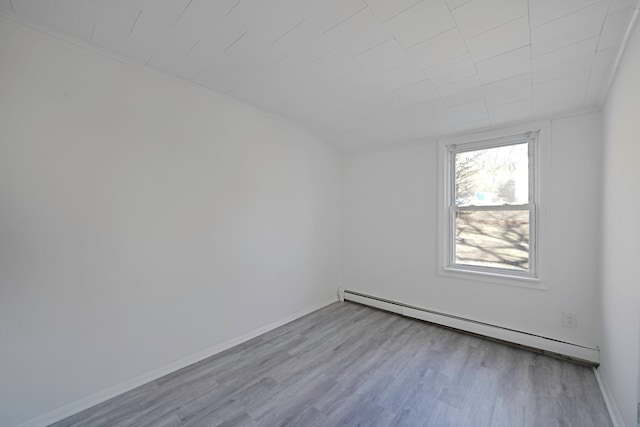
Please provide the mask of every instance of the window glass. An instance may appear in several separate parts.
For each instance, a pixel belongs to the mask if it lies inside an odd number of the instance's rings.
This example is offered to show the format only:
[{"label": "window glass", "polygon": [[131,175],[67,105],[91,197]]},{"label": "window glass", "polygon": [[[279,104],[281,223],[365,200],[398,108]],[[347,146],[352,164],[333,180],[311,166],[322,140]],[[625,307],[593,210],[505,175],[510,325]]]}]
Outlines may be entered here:
[{"label": "window glass", "polygon": [[474,266],[500,268],[521,271],[529,271],[529,249],[530,219],[528,210],[520,210],[510,211],[506,210],[492,211],[456,211],[455,228],[455,263]]},{"label": "window glass", "polygon": [[481,206],[509,204],[527,204],[529,200],[528,143],[522,143],[511,145],[455,153],[455,206]]}]

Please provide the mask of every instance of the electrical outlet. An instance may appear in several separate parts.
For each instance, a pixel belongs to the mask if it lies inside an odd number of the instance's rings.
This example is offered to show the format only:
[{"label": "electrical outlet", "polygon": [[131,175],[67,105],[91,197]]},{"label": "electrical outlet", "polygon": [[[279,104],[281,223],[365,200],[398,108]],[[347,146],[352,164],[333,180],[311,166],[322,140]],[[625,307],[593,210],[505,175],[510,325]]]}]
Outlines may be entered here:
[{"label": "electrical outlet", "polygon": [[563,312],[563,325],[564,327],[573,328],[577,328],[578,319],[577,318],[577,314],[569,312]]}]

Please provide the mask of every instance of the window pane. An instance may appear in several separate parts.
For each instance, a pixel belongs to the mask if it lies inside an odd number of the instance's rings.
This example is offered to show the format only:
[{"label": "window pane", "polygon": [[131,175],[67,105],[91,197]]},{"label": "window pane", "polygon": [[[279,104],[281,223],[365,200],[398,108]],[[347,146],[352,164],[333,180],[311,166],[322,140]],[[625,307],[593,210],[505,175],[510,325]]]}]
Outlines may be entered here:
[{"label": "window pane", "polygon": [[455,245],[455,264],[500,268],[524,271],[529,271],[529,211],[525,210],[518,211],[462,211],[456,212],[455,229],[456,236]]},{"label": "window pane", "polygon": [[458,153],[455,153],[455,202],[457,206],[479,206],[513,204],[527,204],[529,195],[528,148],[527,142],[513,145]]}]

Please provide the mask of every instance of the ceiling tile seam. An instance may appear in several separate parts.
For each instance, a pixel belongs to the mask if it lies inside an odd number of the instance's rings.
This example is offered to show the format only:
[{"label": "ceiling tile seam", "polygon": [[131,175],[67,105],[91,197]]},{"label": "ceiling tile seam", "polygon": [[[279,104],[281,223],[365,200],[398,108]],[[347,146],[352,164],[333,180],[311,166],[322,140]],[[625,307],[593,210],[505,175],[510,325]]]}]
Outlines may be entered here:
[{"label": "ceiling tile seam", "polygon": [[446,33],[451,31],[456,30],[462,39],[462,35],[459,32],[459,28],[457,24],[454,20],[455,25],[452,27],[444,30],[417,43],[407,46],[405,50],[407,49],[411,49],[419,45],[441,36]]},{"label": "ceiling tile seam", "polygon": [[[600,1],[586,5],[580,8],[568,13],[562,15],[538,25],[539,26],[532,27],[532,29],[537,29],[544,26],[563,18],[565,18],[571,15],[582,11],[590,7],[592,7],[600,3],[607,1],[608,0],[600,0]],[[605,13],[605,17],[608,13],[608,11],[610,7],[610,2],[607,8],[607,13]]]},{"label": "ceiling tile seam", "polygon": [[225,52],[233,46],[246,35],[249,31],[250,30],[247,30],[243,33],[227,46],[223,51]]},{"label": "ceiling tile seam", "polygon": [[[423,2],[423,0],[419,0],[415,2],[415,3],[400,11],[385,20],[382,20],[375,11],[375,8],[371,8],[373,13],[379,21],[383,24],[406,12],[407,11],[412,8]],[[370,8],[370,6],[367,2],[367,6],[369,6]]]},{"label": "ceiling tile seam", "polygon": [[[476,65],[477,63],[473,58],[471,54],[471,51],[468,46],[467,41],[464,37],[463,38],[461,32],[460,35],[466,48],[468,56],[469,54],[473,65],[475,72],[474,76],[479,76],[478,70]],[[459,28],[459,26],[452,13],[452,15],[453,19],[456,24],[456,27]],[[466,78],[470,77],[474,77],[472,76],[469,76]],[[485,109],[486,107],[486,101],[485,103]],[[451,82],[449,83],[453,83],[455,82]],[[463,79],[458,79],[461,80]]]},{"label": "ceiling tile seam", "polygon": [[[530,21],[530,15],[528,14],[524,14],[515,18],[503,23],[477,34],[465,39],[464,37],[462,38],[466,41],[468,40],[470,41],[476,38],[486,34],[492,31],[494,31],[504,26],[511,24],[516,21],[526,16],[528,16]],[[531,26],[529,21],[529,33],[531,30]],[[531,39],[531,34],[530,36],[530,41]]]},{"label": "ceiling tile seam", "polygon": [[93,24],[91,33],[89,42],[92,43],[93,43],[93,40],[95,32],[96,23],[94,22]]},{"label": "ceiling tile seam", "polygon": [[[450,61],[457,59],[465,55],[469,54],[468,49],[465,53],[455,56],[456,57],[451,57],[442,61],[432,64],[427,67],[426,68],[430,68],[438,66]],[[421,66],[420,66],[423,70],[426,74],[426,72],[425,67]],[[415,56],[414,58],[412,54],[410,54],[414,59],[415,61]],[[424,42],[431,40],[429,39]],[[448,31],[452,31],[454,30],[450,30]]]},{"label": "ceiling tile seam", "polygon": [[353,55],[352,58],[355,58],[361,55],[369,52],[380,47],[385,44],[396,39],[393,37],[390,38],[376,45],[366,49],[360,52]]},{"label": "ceiling tile seam", "polygon": [[[627,10],[630,12],[628,16],[629,20],[631,20],[635,9],[632,5],[631,7],[626,8],[614,13],[619,13],[624,11]],[[596,52],[600,52],[610,48],[612,47],[619,46],[619,44],[618,44],[600,49],[600,39],[597,46],[596,47]],[[603,26],[599,35],[597,36],[599,37],[601,36],[603,31],[604,31],[604,26],[606,23],[606,21],[610,14],[606,14],[605,18],[603,21]]]},{"label": "ceiling tile seam", "polygon": [[202,67],[201,69],[190,78],[189,77],[189,81],[192,81],[200,75],[205,69],[205,67]]},{"label": "ceiling tile seam", "polygon": [[237,0],[234,4],[228,11],[225,15],[225,17],[230,15],[233,11],[242,1],[243,0]]},{"label": "ceiling tile seam", "polygon": [[[512,53],[518,50],[523,49],[529,47],[530,49],[531,45],[530,43],[525,45],[514,48],[499,54],[483,59],[479,61],[474,61],[476,64],[481,63],[498,58],[498,57]],[[531,62],[531,58],[530,56],[530,60]]]},{"label": "ceiling tile seam", "polygon": [[[606,12],[603,20],[601,26],[599,34],[601,36],[604,29],[605,24],[609,15],[609,11],[611,8],[611,2],[610,2]],[[599,40],[596,47],[596,52],[598,51],[599,43],[600,45],[600,40]],[[626,8],[630,11],[632,10],[631,6],[630,8]],[[623,9],[623,11],[625,10],[627,9]]]},{"label": "ceiling tile seam", "polygon": [[[592,60],[589,74],[589,78],[587,81],[587,89],[585,90],[584,97],[582,100],[582,105],[584,105],[587,100],[587,93],[589,92],[589,88],[591,84],[591,79],[593,76],[593,66],[596,60],[596,55],[594,55]],[[598,37],[598,42],[596,45],[596,54],[599,52],[598,47],[600,44],[600,38],[604,29],[604,25],[609,15],[609,10],[611,10],[611,3],[609,3],[609,7],[605,15],[605,19],[602,20],[602,28],[600,28],[600,35],[596,37]],[[625,40],[620,40],[620,44],[616,44],[615,46],[618,46],[618,50],[623,48],[622,44]],[[628,25],[632,25],[633,19],[633,11],[632,13],[629,20],[630,22]],[[640,1],[637,1],[635,7],[636,9],[640,5]],[[628,9],[631,11],[635,8],[632,6]],[[611,66],[609,72],[612,73]],[[608,90],[604,92],[608,94]],[[615,70],[612,71],[615,73]],[[602,88],[599,89],[602,91]],[[600,96],[597,98],[601,98]]]},{"label": "ceiling tile seam", "polygon": [[640,14],[640,0],[637,0],[632,8],[633,12],[631,18],[628,23],[621,44],[619,45],[614,63],[606,78],[607,81],[604,90],[604,96],[601,96],[599,100],[599,105],[604,105],[608,99],[609,93],[617,72],[631,35],[635,28]]},{"label": "ceiling tile seam", "polygon": [[291,32],[293,31],[301,25],[306,21],[306,19],[302,19],[302,20],[286,31],[281,35],[271,42],[271,46],[272,45],[278,42],[285,37]]},{"label": "ceiling tile seam", "polygon": [[283,61],[289,56],[288,54],[284,54],[284,55],[271,64],[267,66],[260,71],[265,72],[274,67]]},{"label": "ceiling tile seam", "polygon": [[446,4],[447,2],[447,7],[449,8],[450,12],[459,8],[465,5],[471,1],[473,0],[467,0],[467,1],[457,6],[452,9],[449,4],[447,0]]},{"label": "ceiling tile seam", "polygon": [[154,51],[145,62],[145,65],[148,65],[152,58],[155,56],[156,52],[157,51]]},{"label": "ceiling tile seam", "polygon": [[349,77],[352,76],[365,69],[365,68],[366,67],[362,66],[357,69],[358,70],[348,72],[344,75],[337,78],[331,81],[331,83],[334,83]]},{"label": "ceiling tile seam", "polygon": [[[530,4],[531,0],[527,0],[527,13],[528,21],[529,29],[528,27],[529,39],[529,45],[533,44],[532,43],[532,32],[531,13]],[[530,52],[530,59],[534,58],[533,57],[533,49],[531,49]]]},{"label": "ceiling tile seam", "polygon": [[16,12],[15,11],[13,3],[13,0],[10,0],[10,5],[12,12]]},{"label": "ceiling tile seam", "polygon": [[200,42],[202,40],[198,39],[188,50],[186,54],[187,55],[189,55],[193,50]]},{"label": "ceiling tile seam", "polygon": [[[468,51],[464,53],[459,55],[458,55],[428,66],[427,68],[420,66],[420,67],[425,73],[428,76],[427,70],[425,69],[429,69],[440,66],[448,62],[461,58],[466,55],[470,55]],[[437,86],[437,88],[445,86],[449,84],[452,84],[464,79],[468,78],[473,77],[473,75],[471,76],[467,76],[455,81],[439,86]],[[476,69],[476,76],[477,74],[477,68],[475,68],[475,61],[471,61],[474,62],[474,69]]]},{"label": "ceiling tile seam", "polygon": [[333,53],[339,50],[340,48],[340,46],[338,46],[322,54],[318,57],[314,59],[309,62],[305,63],[304,66],[308,66],[316,62]]},{"label": "ceiling tile seam", "polygon": [[[504,81],[527,75],[531,75],[534,74],[530,71],[511,76],[502,78],[497,80],[493,80],[493,81],[487,83],[483,83],[481,82],[480,86],[486,86],[491,85],[497,83],[504,82]],[[549,81],[548,79],[544,82]],[[534,84],[530,85],[533,86],[533,85]],[[581,70],[584,71],[586,70]]]},{"label": "ceiling tile seam", "polygon": [[[460,27],[458,23],[453,14],[451,14],[453,20],[456,25],[456,30],[458,33],[464,44],[466,49],[466,53],[453,58],[449,60],[453,60],[459,58],[465,55],[470,55],[470,50],[468,46],[467,41],[461,34],[459,29]],[[452,84],[469,77],[478,76],[477,62],[471,57],[471,61],[473,65],[475,72],[474,76],[468,76],[457,80],[446,84]],[[435,64],[428,68],[431,68],[439,64]],[[428,75],[427,71],[423,69],[424,73]],[[448,61],[443,61],[442,64],[443,64]],[[441,95],[441,99],[445,99]],[[439,87],[447,86],[443,85]],[[485,109],[486,107],[486,101],[485,103]],[[440,91],[437,92],[440,94]]]},{"label": "ceiling tile seam", "polygon": [[178,22],[180,21],[187,10],[190,6],[193,0],[189,0],[182,11],[178,17],[175,21],[172,27],[175,27]]},{"label": "ceiling tile seam", "polygon": [[310,80],[314,78],[315,78],[315,74],[313,74],[303,79],[296,83],[294,83],[293,87],[297,87]]},{"label": "ceiling tile seam", "polygon": [[142,9],[140,9],[135,19],[131,28],[130,29],[127,37],[130,38],[135,28],[140,17],[142,13]]},{"label": "ceiling tile seam", "polygon": [[[546,55],[547,55],[558,52],[560,50],[570,48],[575,45],[586,41],[591,39],[600,38],[602,34],[598,34],[598,35],[587,37],[579,40],[567,45],[555,48],[551,50],[538,55],[533,55],[533,48],[532,51],[532,60],[537,59]],[[596,48],[594,51],[594,53],[598,52],[597,47],[597,45],[600,43],[596,43]]]},{"label": "ceiling tile seam", "polygon": [[587,83],[584,95],[581,104],[584,106],[587,100],[587,96],[591,82],[593,74],[593,66],[595,62],[596,57],[594,53],[594,57],[592,58],[591,65],[589,69],[589,78],[587,79]]},{"label": "ceiling tile seam", "polygon": [[362,12],[366,9],[368,9],[368,5],[365,4],[365,6],[354,13],[348,16],[332,26],[322,32],[323,35],[326,34],[332,30],[343,24]]}]

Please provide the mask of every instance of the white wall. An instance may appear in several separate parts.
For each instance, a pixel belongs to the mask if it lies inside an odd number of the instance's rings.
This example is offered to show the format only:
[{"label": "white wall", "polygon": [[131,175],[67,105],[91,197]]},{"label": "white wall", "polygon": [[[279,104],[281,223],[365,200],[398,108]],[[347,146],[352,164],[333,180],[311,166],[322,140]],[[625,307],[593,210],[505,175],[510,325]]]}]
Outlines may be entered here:
[{"label": "white wall", "polygon": [[0,18],[0,426],[13,425],[263,326],[332,297],[339,285],[341,226],[341,156],[315,136],[290,123],[193,86],[125,64]]},{"label": "white wall", "polygon": [[[543,167],[547,188],[543,188],[543,205],[540,214],[546,228],[539,241],[549,251],[544,254],[544,283],[548,290],[531,289],[441,276],[437,275],[437,245],[438,143],[431,143],[347,158],[345,162],[344,203],[344,244],[343,287],[350,289],[422,307],[582,345],[593,346],[599,344],[599,245],[601,182],[601,114],[591,113],[551,121],[548,161]],[[578,329],[562,327],[562,310],[578,313]]]},{"label": "white wall", "polygon": [[603,317],[602,373],[611,390],[623,419],[627,427],[636,425],[636,410],[640,397],[640,280],[638,276],[638,267],[640,259],[640,227],[638,223],[640,206],[640,27],[636,28],[629,43],[610,92],[603,112],[604,124],[605,158],[604,174],[603,277],[602,295]]}]

